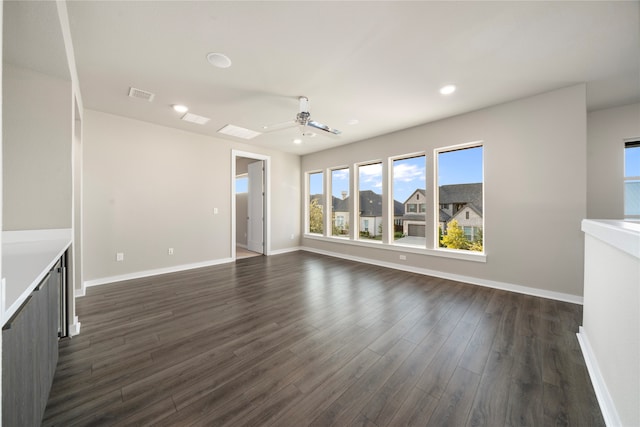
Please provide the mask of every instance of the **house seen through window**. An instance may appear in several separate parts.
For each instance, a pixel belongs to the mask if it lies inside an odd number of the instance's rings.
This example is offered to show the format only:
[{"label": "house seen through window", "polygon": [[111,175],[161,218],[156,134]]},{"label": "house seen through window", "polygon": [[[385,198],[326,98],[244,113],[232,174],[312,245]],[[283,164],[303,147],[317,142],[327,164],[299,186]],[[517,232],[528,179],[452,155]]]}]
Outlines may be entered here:
[{"label": "house seen through window", "polygon": [[437,155],[439,219],[438,245],[442,248],[483,252],[483,146],[471,146],[458,149],[439,151]]},{"label": "house seen through window", "polygon": [[426,243],[425,237],[426,223],[426,206],[425,202],[426,196],[426,155],[418,155],[409,157],[397,158],[393,160],[392,170],[394,226],[393,239],[389,239],[394,243],[414,246],[425,247]]},{"label": "house seen through window", "polygon": [[331,208],[332,228],[331,235],[338,237],[349,237],[349,197],[350,193],[349,188],[350,182],[349,167],[331,170],[330,179],[331,177]]},{"label": "house seen through window", "polygon": [[376,162],[376,163],[357,165],[358,181],[358,211],[359,239],[382,240],[383,217],[382,206],[383,189],[382,191],[382,162]]}]

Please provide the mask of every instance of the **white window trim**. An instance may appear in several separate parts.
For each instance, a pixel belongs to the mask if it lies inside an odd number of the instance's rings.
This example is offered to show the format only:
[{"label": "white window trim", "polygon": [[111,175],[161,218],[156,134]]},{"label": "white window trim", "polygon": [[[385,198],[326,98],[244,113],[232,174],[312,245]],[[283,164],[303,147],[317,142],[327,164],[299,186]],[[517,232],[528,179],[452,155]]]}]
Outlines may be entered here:
[{"label": "white window trim", "polygon": [[[347,197],[351,198],[351,188],[350,184],[351,180],[351,170],[349,165],[343,165],[339,166],[327,168],[326,176],[327,180],[327,196],[326,194],[327,204],[328,207],[327,212],[328,220],[330,227],[326,229],[325,235],[342,239],[349,238],[349,235],[343,236],[333,236],[333,172],[341,170],[347,170],[349,174],[349,183],[346,185],[349,191]],[[349,225],[349,233],[351,233],[351,225]]]},{"label": "white window trim", "polygon": [[[634,219],[632,220],[640,219],[640,215],[626,215],[624,211],[626,204],[626,194],[625,196],[626,183],[629,181],[636,181],[640,180],[640,176],[625,176],[626,170],[625,172],[623,168],[623,217],[626,219]],[[623,164],[626,164],[626,151],[628,143],[635,143],[640,142],[640,138],[628,138],[623,140]]]},{"label": "white window trim", "polygon": [[311,234],[307,233],[303,237],[308,239],[329,242],[338,242],[342,244],[361,247],[365,247],[386,250],[398,253],[408,253],[454,259],[484,263],[486,263],[487,256],[486,252],[480,252],[448,249],[444,248],[437,249],[431,249],[399,244],[386,244],[380,241],[354,240],[347,240],[341,237],[329,236],[321,236],[317,234]]},{"label": "white window trim", "polygon": [[[395,196],[393,193],[393,185],[395,177],[393,171],[394,161],[407,159],[424,156],[425,170],[424,182],[425,190],[425,198],[427,193],[426,191],[428,186],[427,181],[428,157],[426,151],[419,151],[416,152],[393,156],[388,157],[388,179],[389,183],[388,187],[389,196],[387,199],[390,205],[387,210],[387,214],[388,218],[387,222],[388,226],[388,231],[387,240],[388,244],[396,246],[417,247],[413,245],[404,245],[395,241],[394,210],[393,200],[395,200]],[[425,206],[425,219],[424,224],[426,229],[428,220]],[[419,213],[419,207],[420,203],[417,203],[415,213]],[[426,237],[425,235],[425,249],[426,247]],[[409,213],[405,208],[405,213]]]},{"label": "white window trim", "polygon": [[[354,195],[353,199],[354,219],[354,230],[353,241],[363,241],[368,242],[370,239],[364,240],[360,238],[360,216],[359,212],[360,206],[359,184],[360,178],[359,167],[377,164],[380,164],[382,168],[383,192],[383,211],[384,209],[384,197],[386,193],[384,190],[385,186],[384,180],[385,172],[384,161],[380,159],[375,160],[371,160],[363,162],[355,163],[353,167],[354,189],[353,193]],[[371,242],[381,243],[382,242],[371,239]],[[384,213],[383,215],[383,222],[384,220]]]},{"label": "white window trim", "polygon": [[[435,251],[458,252],[462,253],[471,252],[479,253],[484,255],[486,250],[485,227],[486,210],[484,184],[485,182],[484,166],[485,162],[484,143],[483,139],[470,142],[444,147],[436,148],[433,155],[434,161],[433,172],[434,192],[433,190],[434,204],[434,237],[433,246]],[[476,147],[483,147],[482,176],[482,182],[483,186],[482,197],[483,210],[482,219],[483,241],[483,252],[478,252],[444,248],[439,247],[439,204],[438,165],[438,154],[440,153],[461,150]]]},{"label": "white window trim", "polygon": [[[318,170],[305,171],[305,231],[302,236],[308,239],[336,243],[353,246],[381,249],[401,253],[407,253],[484,263],[487,259],[485,236],[483,235],[483,252],[440,248],[438,240],[439,214],[440,207],[437,188],[437,153],[477,147],[483,147],[482,179],[483,187],[483,207],[482,226],[484,234],[485,221],[484,160],[484,140],[480,140],[471,142],[433,149],[433,159],[430,164],[426,152],[418,152],[389,157],[384,160],[371,160],[355,163],[351,166],[336,166]],[[393,161],[414,157],[425,156],[425,165],[428,169],[431,163],[433,172],[433,210],[436,214],[433,218],[434,236],[433,248],[396,243],[390,238],[393,222],[393,189]],[[349,213],[350,233],[348,237],[334,236],[325,225],[324,235],[309,233],[309,213],[308,209],[310,196],[309,175],[322,172],[325,203],[332,194],[332,171],[348,168],[351,182],[349,196],[351,200]],[[382,168],[383,221],[389,224],[385,232],[383,226],[383,240],[360,239],[359,191],[359,167],[380,163]],[[425,187],[429,187],[429,176],[425,174]],[[332,209],[332,205],[325,213],[325,223],[327,214]],[[428,221],[425,217],[425,227]]]},{"label": "white window trim", "polygon": [[[323,173],[322,169],[305,172],[305,195],[306,193],[305,202],[305,208],[304,206],[305,214],[304,235],[316,236],[320,236],[322,234],[310,233],[310,212],[309,208],[310,202],[310,175],[318,173]],[[325,188],[325,183],[323,182],[323,198],[324,196]],[[323,175],[323,180],[324,182],[324,173]]]}]

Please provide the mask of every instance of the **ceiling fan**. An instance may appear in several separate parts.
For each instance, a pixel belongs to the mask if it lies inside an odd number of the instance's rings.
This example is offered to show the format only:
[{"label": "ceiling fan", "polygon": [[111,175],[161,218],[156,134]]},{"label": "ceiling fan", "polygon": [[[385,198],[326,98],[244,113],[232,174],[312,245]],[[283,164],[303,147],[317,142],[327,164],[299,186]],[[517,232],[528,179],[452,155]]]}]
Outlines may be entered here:
[{"label": "ceiling fan", "polygon": [[294,120],[267,126],[263,126],[263,129],[267,131],[271,130],[274,131],[282,129],[286,127],[297,125],[300,126],[301,130],[303,136],[313,136],[311,132],[307,132],[307,126],[311,127],[330,133],[337,135],[341,134],[340,130],[328,126],[311,119],[309,109],[309,99],[304,96],[299,96],[299,111]]}]

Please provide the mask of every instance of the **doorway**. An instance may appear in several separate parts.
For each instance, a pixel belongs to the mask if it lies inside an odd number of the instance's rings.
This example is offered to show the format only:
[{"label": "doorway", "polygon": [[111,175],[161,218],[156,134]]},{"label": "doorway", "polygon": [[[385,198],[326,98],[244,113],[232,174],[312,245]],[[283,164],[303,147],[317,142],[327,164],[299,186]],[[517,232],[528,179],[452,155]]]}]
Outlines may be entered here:
[{"label": "doorway", "polygon": [[269,157],[252,153],[242,152],[233,150],[232,155],[232,245],[231,251],[232,259],[241,259],[253,256],[268,255],[270,249],[268,208],[269,204]]}]

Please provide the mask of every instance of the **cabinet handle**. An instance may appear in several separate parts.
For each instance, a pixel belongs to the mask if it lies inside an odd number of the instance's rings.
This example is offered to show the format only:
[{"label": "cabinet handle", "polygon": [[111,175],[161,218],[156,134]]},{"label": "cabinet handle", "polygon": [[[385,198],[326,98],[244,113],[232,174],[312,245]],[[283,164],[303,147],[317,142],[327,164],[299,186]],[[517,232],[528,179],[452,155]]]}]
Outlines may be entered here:
[{"label": "cabinet handle", "polygon": [[17,318],[22,312],[26,306],[30,301],[33,297],[30,295],[9,320],[3,327],[2,330],[6,330],[11,329],[12,325],[15,321]]}]

